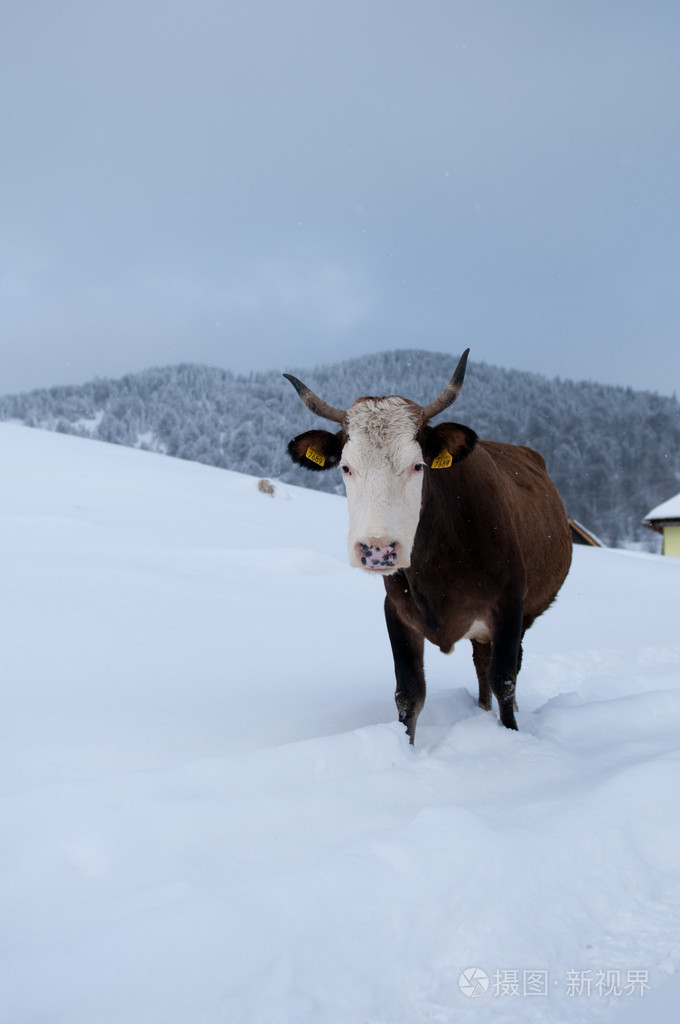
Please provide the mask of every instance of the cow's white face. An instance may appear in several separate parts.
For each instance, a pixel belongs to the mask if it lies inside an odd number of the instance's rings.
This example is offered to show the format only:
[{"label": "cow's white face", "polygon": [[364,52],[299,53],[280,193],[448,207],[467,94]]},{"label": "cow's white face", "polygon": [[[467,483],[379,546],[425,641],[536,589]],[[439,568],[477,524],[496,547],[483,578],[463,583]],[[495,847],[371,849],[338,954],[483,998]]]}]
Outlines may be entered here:
[{"label": "cow's white face", "polygon": [[423,475],[426,470],[422,450],[415,437],[421,423],[419,407],[400,397],[361,399],[347,410],[346,419],[347,440],[342,451],[341,465],[347,493],[349,513],[349,532],[348,541],[350,564],[383,575],[408,567],[421,510]]},{"label": "cow's white face", "polygon": [[429,421],[449,407],[456,399],[462,386],[468,354],[465,350],[449,383],[434,401],[422,406],[398,396],[359,398],[346,410],[331,406],[294,376],[284,373],[305,406],[316,415],[341,426],[335,434],[319,428],[304,431],[289,442],[288,453],[296,464],[317,472],[341,466],[346,486],[349,510],[349,553],[351,565],[386,576],[409,566],[422,506],[424,473],[432,470],[448,472],[451,466],[467,458],[478,441],[475,431],[458,423],[440,423],[431,428]]}]

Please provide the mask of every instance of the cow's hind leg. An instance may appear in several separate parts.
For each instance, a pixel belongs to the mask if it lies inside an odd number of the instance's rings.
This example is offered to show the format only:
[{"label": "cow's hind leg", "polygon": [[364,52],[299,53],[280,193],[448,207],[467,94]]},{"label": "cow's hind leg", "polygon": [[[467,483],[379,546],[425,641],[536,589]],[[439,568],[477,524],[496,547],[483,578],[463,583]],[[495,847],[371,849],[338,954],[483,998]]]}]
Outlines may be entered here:
[{"label": "cow's hind leg", "polygon": [[488,643],[482,643],[473,639],[472,642],[473,661],[478,679],[479,693],[478,706],[483,709],[489,711],[492,707],[492,692],[489,677],[489,671],[491,660],[491,645]]},{"label": "cow's hind leg", "polygon": [[[493,693],[489,678],[492,650],[491,644],[472,640],[473,658],[478,680],[479,692],[478,707],[489,712],[492,708]],[[520,642],[517,670],[518,675],[521,666],[522,654],[522,648]],[[518,711],[516,696],[513,704],[514,712]]]},{"label": "cow's hind leg", "polygon": [[424,649],[424,639],[422,635],[408,626],[399,618],[388,596],[385,602],[385,617],[394,660],[396,683],[395,701],[400,722],[404,724],[411,744],[414,740],[417,720],[425,701],[426,688],[423,663]]},{"label": "cow's hind leg", "polygon": [[501,724],[510,729],[517,729],[514,711],[516,710],[515,695],[517,675],[521,661],[522,619],[521,607],[507,610],[499,615],[494,625],[489,670],[489,684],[498,701]]}]

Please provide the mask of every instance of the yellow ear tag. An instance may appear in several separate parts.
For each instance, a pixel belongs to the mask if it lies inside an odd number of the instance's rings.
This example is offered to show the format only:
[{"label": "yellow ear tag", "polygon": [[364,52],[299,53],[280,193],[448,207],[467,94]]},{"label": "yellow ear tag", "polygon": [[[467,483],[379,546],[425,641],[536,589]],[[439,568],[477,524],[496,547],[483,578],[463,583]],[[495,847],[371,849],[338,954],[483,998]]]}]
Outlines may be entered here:
[{"label": "yellow ear tag", "polygon": [[453,462],[453,458],[449,451],[444,448],[431,464],[431,469],[438,469],[449,468]]},{"label": "yellow ear tag", "polygon": [[308,447],[306,454],[306,458],[318,465],[322,467],[324,466],[326,461],[325,457],[322,453],[311,447]]}]

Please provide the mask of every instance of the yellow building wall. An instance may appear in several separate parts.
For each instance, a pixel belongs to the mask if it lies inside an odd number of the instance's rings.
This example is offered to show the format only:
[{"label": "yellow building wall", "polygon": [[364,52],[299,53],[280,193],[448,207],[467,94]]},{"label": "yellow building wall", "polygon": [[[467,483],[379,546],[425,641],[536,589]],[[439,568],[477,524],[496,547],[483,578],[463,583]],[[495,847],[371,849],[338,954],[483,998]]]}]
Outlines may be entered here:
[{"label": "yellow building wall", "polygon": [[680,526],[674,525],[664,527],[664,554],[668,556],[680,557]]}]

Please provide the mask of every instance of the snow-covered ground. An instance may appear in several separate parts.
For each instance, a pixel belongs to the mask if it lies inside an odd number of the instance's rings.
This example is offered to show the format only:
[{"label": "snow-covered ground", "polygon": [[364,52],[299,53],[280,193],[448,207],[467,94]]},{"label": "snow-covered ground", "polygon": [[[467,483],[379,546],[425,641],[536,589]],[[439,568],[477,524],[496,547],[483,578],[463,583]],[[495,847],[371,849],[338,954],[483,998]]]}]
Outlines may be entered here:
[{"label": "snow-covered ground", "polygon": [[18,1024],[406,1024],[414,1022],[625,1021],[668,1024],[680,1003],[680,559],[581,548],[558,602],[528,634],[519,686],[519,733],[508,732],[475,706],[475,677],[466,641],[449,657],[428,651],[429,696],[413,750],[395,722],[391,657],[382,618],[382,583],[346,566],[344,500],[287,486],[263,495],[252,478],[123,448],[2,424],[0,428],[2,595],[0,1022]]}]

